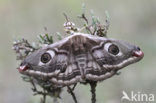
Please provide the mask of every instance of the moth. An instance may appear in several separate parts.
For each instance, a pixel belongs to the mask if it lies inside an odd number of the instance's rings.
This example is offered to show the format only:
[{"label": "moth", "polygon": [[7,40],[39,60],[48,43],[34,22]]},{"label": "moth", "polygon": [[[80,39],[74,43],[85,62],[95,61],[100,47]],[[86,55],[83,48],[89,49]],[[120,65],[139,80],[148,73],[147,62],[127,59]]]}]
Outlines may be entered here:
[{"label": "moth", "polygon": [[81,33],[74,33],[74,34],[67,37],[62,40],[59,41],[47,46],[43,47],[40,49],[27,56],[22,62],[19,68],[18,69],[22,74],[29,75],[33,77],[42,79],[50,82],[56,85],[67,86],[77,83],[82,82],[89,80],[90,81],[102,81],[113,76],[117,73],[117,71],[133,63],[137,62],[143,58],[144,54],[140,49],[139,47],[128,43],[127,42],[114,39],[111,39],[94,35]]}]

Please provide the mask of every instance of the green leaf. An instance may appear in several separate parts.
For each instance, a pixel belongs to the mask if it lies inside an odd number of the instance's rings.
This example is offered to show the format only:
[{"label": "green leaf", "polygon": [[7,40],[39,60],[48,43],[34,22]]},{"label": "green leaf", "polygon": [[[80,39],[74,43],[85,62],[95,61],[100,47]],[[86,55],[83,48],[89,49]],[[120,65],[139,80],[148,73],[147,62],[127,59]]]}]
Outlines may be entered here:
[{"label": "green leaf", "polygon": [[58,40],[62,40],[62,37],[60,33],[58,32],[56,33],[57,37]]}]

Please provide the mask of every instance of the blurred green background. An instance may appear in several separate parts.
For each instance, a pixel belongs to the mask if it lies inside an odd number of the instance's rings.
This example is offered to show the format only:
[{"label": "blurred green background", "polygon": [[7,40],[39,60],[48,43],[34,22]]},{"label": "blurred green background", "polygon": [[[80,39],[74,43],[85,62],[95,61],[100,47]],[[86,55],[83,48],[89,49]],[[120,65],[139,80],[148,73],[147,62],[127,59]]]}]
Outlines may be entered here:
[{"label": "blurred green background", "polygon": [[[105,18],[105,9],[109,12],[111,24],[109,30],[108,35],[109,37],[124,40],[139,45],[144,52],[145,56],[142,61],[135,64],[129,66],[121,70],[122,71],[121,75],[113,77],[109,79],[98,84],[97,89],[97,103],[119,103],[122,96],[122,92],[124,89],[129,95],[131,91],[145,93],[151,93],[156,95],[156,65],[155,67],[156,57],[156,0],[84,0],[86,1],[80,0],[28,0],[0,0],[0,103],[39,103],[39,96],[33,97],[32,94],[29,83],[23,82],[16,68],[18,64],[16,60],[16,56],[12,48],[12,43],[15,38],[21,38],[23,37],[31,42],[37,41],[37,35],[45,33],[43,28],[47,27],[49,33],[54,34],[59,31],[62,32],[63,28],[62,24],[64,23],[65,19],[62,13],[65,12],[71,18],[69,19],[73,21],[81,27],[80,20],[76,18],[78,14],[82,14],[82,3],[85,3],[88,11],[92,8],[97,16],[104,22]],[[90,89],[88,85],[79,85],[75,91],[78,99],[80,103],[90,103]],[[73,103],[71,96],[66,92],[65,88],[62,94],[62,103]],[[48,103],[52,103],[52,99],[48,99]]]}]

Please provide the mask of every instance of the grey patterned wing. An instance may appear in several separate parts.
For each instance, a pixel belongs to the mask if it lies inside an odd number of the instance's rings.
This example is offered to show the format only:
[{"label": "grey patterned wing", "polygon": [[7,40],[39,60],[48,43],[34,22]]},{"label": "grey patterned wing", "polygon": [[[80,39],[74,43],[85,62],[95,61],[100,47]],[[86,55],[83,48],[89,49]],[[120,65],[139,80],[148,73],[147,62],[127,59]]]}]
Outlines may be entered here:
[{"label": "grey patterned wing", "polygon": [[[56,65],[55,68],[59,68],[57,69],[61,70],[58,74],[58,75],[52,77],[50,80],[56,84],[61,85],[69,85],[74,84],[80,81],[81,81],[81,75],[80,71],[77,66],[74,60],[73,56],[69,55],[66,55],[67,58],[68,56],[67,60],[64,61],[65,62],[63,65],[63,62],[61,63],[59,59],[56,60],[58,61],[54,64],[51,65]],[[62,59],[64,59],[60,56],[62,55],[59,55],[61,60]],[[67,65],[65,66],[64,67],[63,69],[63,66],[64,65]]]},{"label": "grey patterned wing", "polygon": [[102,44],[95,47],[91,50],[90,56],[91,60],[90,58],[87,63],[86,74],[86,79],[88,80],[97,81],[101,81],[111,77],[112,76],[116,73],[116,70],[113,70],[113,68],[108,68],[104,65],[107,65],[108,62],[112,63],[111,58],[108,57],[108,56],[103,49],[103,42]]},{"label": "grey patterned wing", "polygon": [[30,75],[35,75],[39,77],[46,78],[52,82],[59,85],[63,85],[64,86],[86,81],[86,80],[99,81],[106,79],[116,74],[117,70],[118,70],[128,65],[136,62],[142,59],[143,58],[143,54],[136,46],[132,45],[129,44],[122,41],[115,40],[81,33],[77,33],[62,40],[39,50],[35,52],[26,58],[21,65],[20,70]]}]

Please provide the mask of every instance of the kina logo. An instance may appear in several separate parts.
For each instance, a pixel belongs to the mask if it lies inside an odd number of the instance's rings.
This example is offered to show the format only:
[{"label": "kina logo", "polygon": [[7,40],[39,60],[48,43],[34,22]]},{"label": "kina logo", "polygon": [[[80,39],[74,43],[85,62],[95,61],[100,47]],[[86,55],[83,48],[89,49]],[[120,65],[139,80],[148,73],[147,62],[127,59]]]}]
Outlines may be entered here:
[{"label": "kina logo", "polygon": [[132,92],[128,93],[124,91],[122,91],[122,95],[123,95],[121,99],[122,103],[124,101],[130,101],[130,103],[134,102],[145,103],[154,103],[155,99],[155,95],[154,94],[150,94],[138,92],[130,91]]}]

